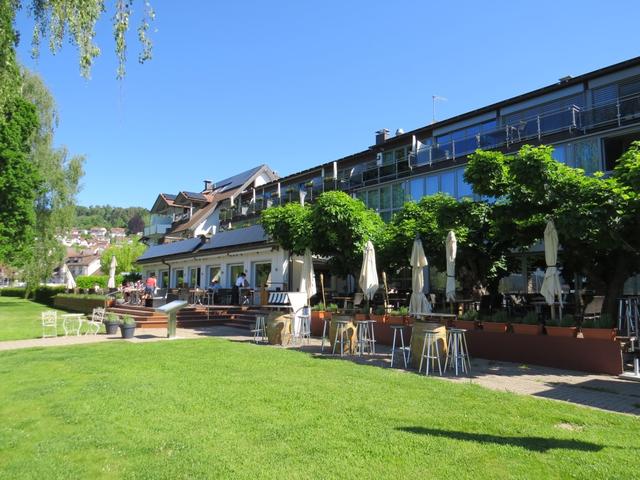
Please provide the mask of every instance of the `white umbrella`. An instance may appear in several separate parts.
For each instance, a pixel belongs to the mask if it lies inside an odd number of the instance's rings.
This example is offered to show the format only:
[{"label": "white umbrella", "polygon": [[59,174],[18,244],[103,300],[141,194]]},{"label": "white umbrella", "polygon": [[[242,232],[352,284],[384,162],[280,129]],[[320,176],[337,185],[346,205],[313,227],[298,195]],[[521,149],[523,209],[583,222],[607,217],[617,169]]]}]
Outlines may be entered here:
[{"label": "white umbrella", "polygon": [[424,275],[423,270],[428,264],[423,248],[421,240],[416,238],[413,245],[410,263],[412,267],[412,293],[410,298],[409,313],[417,315],[423,314],[431,312],[431,306],[423,292],[424,284]]},{"label": "white umbrella", "polygon": [[306,249],[304,254],[302,268],[299,291],[306,293],[307,301],[308,302],[310,298],[316,294],[317,292],[312,256],[310,250]]},{"label": "white umbrella", "polygon": [[557,262],[558,242],[558,236],[553,222],[548,220],[544,233],[544,239],[545,259],[547,267],[542,285],[540,291],[549,305],[553,305],[556,295],[558,296],[560,305],[562,308],[562,291],[560,281],[560,276],[556,266]]},{"label": "white umbrella", "polygon": [[116,288],[115,275],[117,265],[117,261],[115,255],[113,255],[111,260],[109,272],[109,277],[107,287],[111,289]]},{"label": "white umbrella", "polygon": [[363,292],[365,297],[369,300],[373,299],[374,296],[379,287],[374,248],[372,242],[368,241],[364,250],[362,267],[359,279],[359,284]]},{"label": "white umbrella", "polygon": [[447,272],[446,287],[446,300],[451,302],[455,301],[455,291],[456,287],[455,282],[455,262],[457,250],[457,243],[455,233],[451,231],[447,234],[446,245],[446,268]]},{"label": "white umbrella", "polygon": [[67,290],[72,290],[76,288],[76,283],[73,277],[73,276],[67,266],[66,263],[63,263],[62,269],[65,280],[65,286]]}]

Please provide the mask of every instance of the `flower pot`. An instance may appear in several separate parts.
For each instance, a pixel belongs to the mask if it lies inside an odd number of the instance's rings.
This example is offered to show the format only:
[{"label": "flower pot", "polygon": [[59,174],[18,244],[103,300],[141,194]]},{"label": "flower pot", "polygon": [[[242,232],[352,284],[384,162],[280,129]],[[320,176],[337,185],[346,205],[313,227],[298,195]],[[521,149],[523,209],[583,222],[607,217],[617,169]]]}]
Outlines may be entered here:
[{"label": "flower pot", "polygon": [[583,338],[587,339],[602,340],[615,341],[616,335],[616,330],[609,328],[582,328],[581,331]]},{"label": "flower pot", "polygon": [[129,339],[133,338],[136,326],[135,324],[129,325],[121,324],[120,327],[121,335],[123,339]]},{"label": "flower pot", "polygon": [[105,327],[107,336],[108,335],[116,335],[118,331],[119,323],[108,322],[104,322]]},{"label": "flower pot", "polygon": [[470,330],[474,330],[476,328],[476,324],[475,321],[471,320],[462,320],[458,319],[454,321],[454,323],[455,328]]},{"label": "flower pot", "polygon": [[330,321],[332,317],[332,313],[325,311],[311,311],[311,332],[313,336],[321,336],[323,331],[324,324],[324,320]]},{"label": "flower pot", "polygon": [[542,334],[542,324],[531,325],[533,324],[525,324],[515,323],[511,325],[515,334],[526,335],[538,335]]},{"label": "flower pot", "polygon": [[404,317],[402,316],[390,315],[388,316],[387,316],[383,323],[387,324],[388,325],[403,325],[404,323]]},{"label": "flower pot", "polygon": [[548,336],[552,336],[563,337],[576,337],[576,327],[569,327],[549,326],[545,327]]},{"label": "flower pot", "polygon": [[506,333],[508,324],[503,322],[483,322],[483,329],[485,332],[498,333]]}]

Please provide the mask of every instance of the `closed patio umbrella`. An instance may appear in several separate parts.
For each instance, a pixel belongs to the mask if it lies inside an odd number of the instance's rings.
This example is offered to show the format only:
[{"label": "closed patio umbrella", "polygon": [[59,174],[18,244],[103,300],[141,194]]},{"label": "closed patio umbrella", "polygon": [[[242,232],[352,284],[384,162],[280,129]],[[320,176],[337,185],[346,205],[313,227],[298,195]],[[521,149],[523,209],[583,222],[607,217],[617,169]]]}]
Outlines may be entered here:
[{"label": "closed patio umbrella", "polygon": [[455,262],[457,250],[457,243],[455,233],[451,231],[447,234],[446,245],[446,269],[447,273],[446,286],[446,300],[451,302],[455,301],[455,291],[456,287],[455,282]]},{"label": "closed patio umbrella", "polygon": [[423,270],[428,264],[423,248],[421,240],[416,238],[413,245],[410,261],[412,268],[412,293],[410,299],[409,314],[419,315],[431,312],[431,306],[426,297],[423,291],[424,287],[424,275]]},{"label": "closed patio umbrella", "polygon": [[113,255],[111,260],[109,272],[109,277],[107,287],[110,289],[116,288],[115,275],[117,265],[117,261],[115,255]]},{"label": "closed patio umbrella", "polygon": [[72,290],[76,288],[76,283],[74,279],[72,274],[65,263],[63,263],[62,267],[64,278],[65,286],[67,290]]},{"label": "closed patio umbrella", "polygon": [[559,300],[560,310],[562,307],[562,291],[560,281],[560,276],[557,268],[558,236],[553,222],[549,219],[544,232],[544,244],[546,268],[543,282],[540,291],[548,305],[554,305],[556,295]]},{"label": "closed patio umbrella", "polygon": [[363,261],[359,279],[359,284],[367,300],[372,300],[379,286],[378,281],[378,276],[376,267],[375,252],[372,242],[368,241],[365,248],[363,256]]}]

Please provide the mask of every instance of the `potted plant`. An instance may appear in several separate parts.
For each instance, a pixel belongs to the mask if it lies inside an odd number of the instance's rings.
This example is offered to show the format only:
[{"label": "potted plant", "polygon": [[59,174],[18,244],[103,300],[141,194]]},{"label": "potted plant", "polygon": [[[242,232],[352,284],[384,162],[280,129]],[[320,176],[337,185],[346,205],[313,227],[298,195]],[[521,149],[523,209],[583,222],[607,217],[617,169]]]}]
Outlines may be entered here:
[{"label": "potted plant", "polygon": [[613,322],[611,318],[608,314],[603,314],[598,317],[591,318],[583,321],[581,325],[581,331],[583,338],[588,339],[605,340],[614,341],[616,337],[616,330],[613,326]]},{"label": "potted plant", "polygon": [[460,328],[470,330],[474,330],[476,327],[476,322],[478,318],[478,311],[472,309],[465,312],[454,321],[455,328]]},{"label": "potted plant", "polygon": [[385,310],[385,308],[381,306],[377,307],[376,307],[372,314],[370,316],[371,319],[374,320],[379,323],[385,323],[387,316]]},{"label": "potted plant", "polygon": [[516,334],[529,335],[540,335],[542,332],[542,326],[539,322],[537,313],[534,311],[530,311],[523,317],[520,322],[516,323],[512,323],[513,332]]},{"label": "potted plant", "polygon": [[[332,316],[332,312],[328,310],[331,306],[331,303],[325,307],[324,303],[320,302],[312,307],[311,312],[311,326],[312,334],[318,336],[322,334],[323,328],[323,320],[331,320]],[[337,305],[336,308],[337,311]]]},{"label": "potted plant", "polygon": [[575,319],[573,315],[568,314],[563,316],[562,320],[555,319],[547,321],[545,328],[548,336],[576,337],[576,332]]},{"label": "potted plant", "polygon": [[400,308],[391,310],[385,320],[385,323],[392,325],[400,325],[404,324],[404,317],[408,314],[408,310],[405,306]]},{"label": "potted plant", "polygon": [[132,316],[128,315],[124,315],[120,324],[120,329],[122,338],[127,339],[133,338],[136,326],[136,321]]},{"label": "potted plant", "polygon": [[107,313],[103,322],[105,326],[107,336],[108,335],[116,335],[118,330],[118,326],[120,325],[120,321],[118,315],[114,313]]},{"label": "potted plant", "polygon": [[508,321],[509,319],[508,312],[502,310],[495,313],[490,317],[489,316],[488,321],[483,322],[483,329],[485,332],[500,333],[506,333],[508,326]]}]

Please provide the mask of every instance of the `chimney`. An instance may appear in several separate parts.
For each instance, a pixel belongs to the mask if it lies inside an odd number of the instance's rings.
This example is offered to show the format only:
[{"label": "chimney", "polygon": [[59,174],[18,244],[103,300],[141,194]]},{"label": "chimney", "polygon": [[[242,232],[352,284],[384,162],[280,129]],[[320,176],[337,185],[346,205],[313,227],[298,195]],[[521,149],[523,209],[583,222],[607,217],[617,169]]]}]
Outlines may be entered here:
[{"label": "chimney", "polygon": [[387,129],[383,129],[376,132],[376,145],[382,145],[389,137],[389,130]]},{"label": "chimney", "polygon": [[213,182],[210,180],[204,180],[204,191],[212,191],[213,189]]}]

